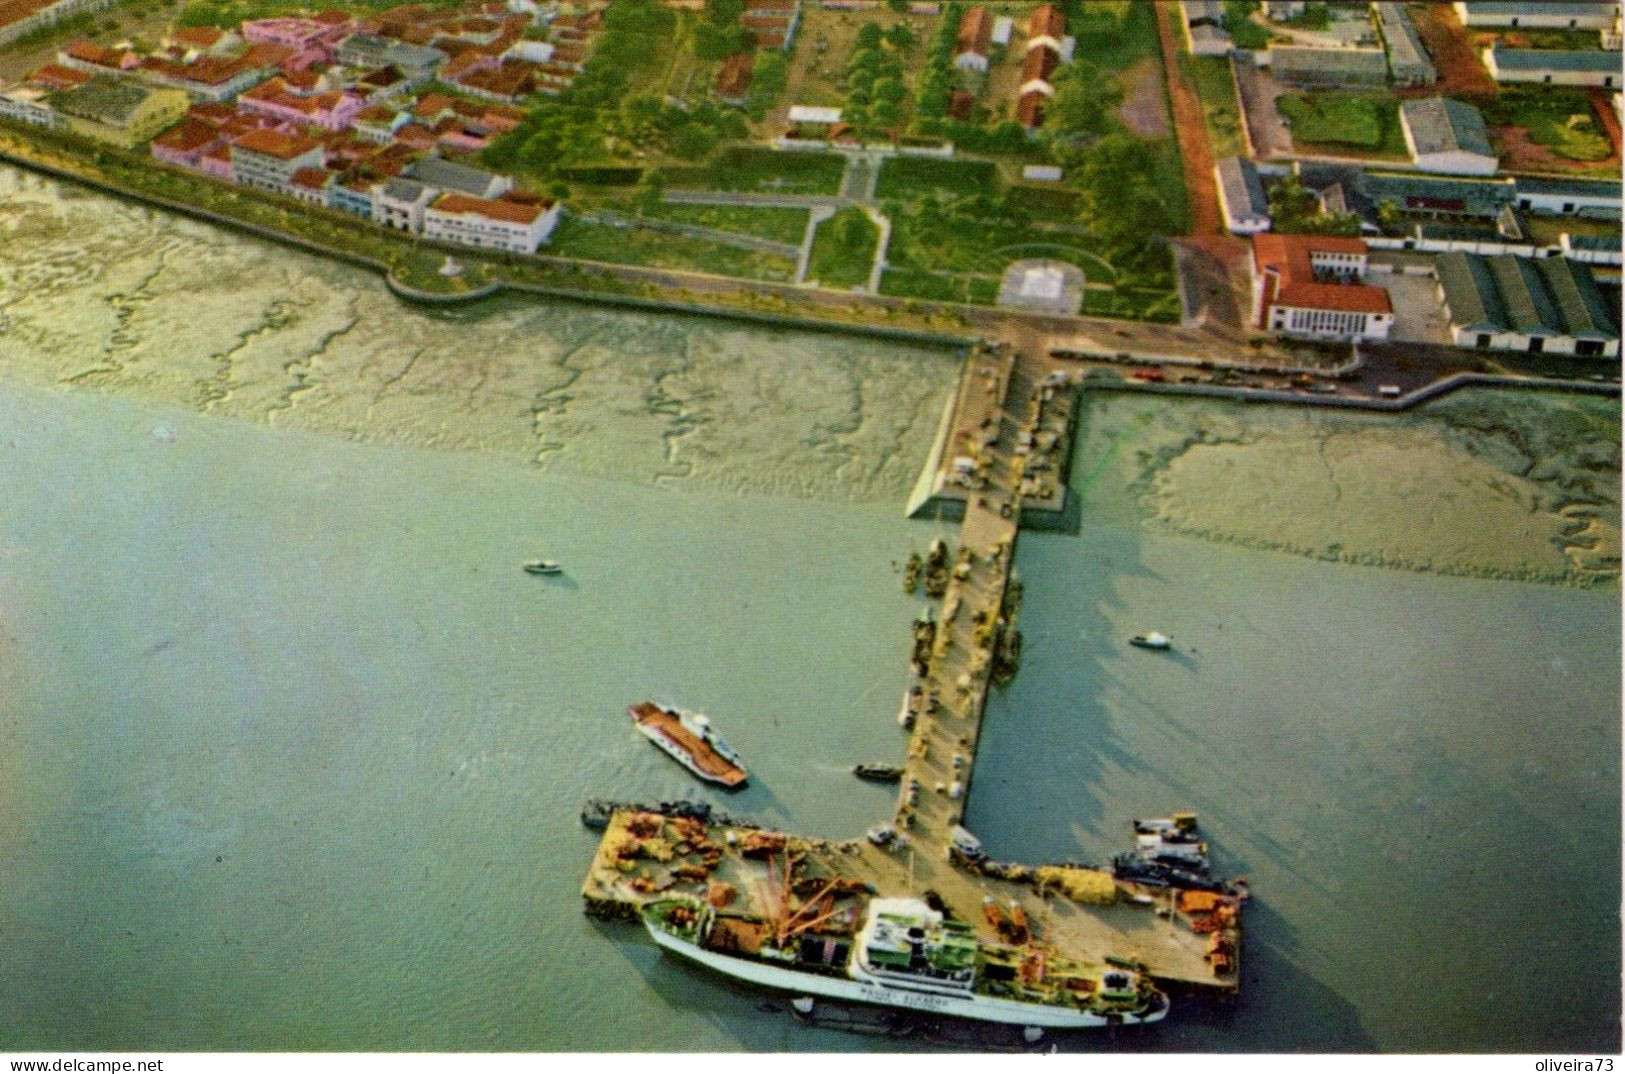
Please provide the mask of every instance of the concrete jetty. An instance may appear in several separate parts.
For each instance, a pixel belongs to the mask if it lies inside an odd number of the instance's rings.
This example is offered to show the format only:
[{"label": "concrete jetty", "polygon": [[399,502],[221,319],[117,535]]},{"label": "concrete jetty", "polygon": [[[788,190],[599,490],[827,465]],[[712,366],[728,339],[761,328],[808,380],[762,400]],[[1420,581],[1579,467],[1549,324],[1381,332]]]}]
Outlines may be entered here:
[{"label": "concrete jetty", "polygon": [[[934,493],[962,504],[963,518],[922,673],[911,678],[907,703],[915,714],[897,803],[890,825],[897,835],[882,847],[867,839],[833,841],[628,812],[613,815],[581,888],[588,914],[634,919],[641,904],[658,894],[684,893],[755,913],[786,897],[825,898],[836,911],[872,896],[922,895],[936,900],[988,941],[1012,942],[1002,918],[1012,906],[1023,909],[1033,942],[1076,959],[1097,962],[1110,958],[1136,960],[1169,991],[1232,994],[1238,989],[1241,921],[1233,900],[1116,879],[1108,869],[993,863],[955,850],[970,789],[996,652],[1007,651],[1014,618],[1011,583],[1016,540],[1029,497],[1040,510],[1059,511],[1065,501],[1064,458],[1076,396],[1046,351],[985,344],[972,349],[934,458]],[[1229,905],[1215,917],[1215,901]]]}]

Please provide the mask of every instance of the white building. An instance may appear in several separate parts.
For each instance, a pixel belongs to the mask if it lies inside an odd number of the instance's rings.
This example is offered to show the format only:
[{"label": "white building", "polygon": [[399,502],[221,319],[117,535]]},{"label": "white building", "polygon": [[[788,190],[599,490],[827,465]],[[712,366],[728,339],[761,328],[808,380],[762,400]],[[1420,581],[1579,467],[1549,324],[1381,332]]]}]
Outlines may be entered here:
[{"label": "white building", "polygon": [[56,113],[48,101],[49,91],[39,87],[18,85],[0,93],[0,115],[27,124],[50,128],[56,126],[57,120]]},{"label": "white building", "polygon": [[1588,266],[1565,257],[1527,258],[1508,255],[1489,257],[1454,252],[1441,255],[1435,262],[1439,297],[1448,312],[1452,336],[1458,345],[1487,349],[1617,358],[1619,354],[1619,328]]},{"label": "white building", "polygon": [[1263,233],[1252,236],[1254,257],[1252,263],[1253,293],[1259,327],[1279,333],[1329,339],[1387,339],[1393,326],[1393,309],[1386,290],[1363,283],[1367,265],[1367,246],[1362,240],[1347,238]]},{"label": "white building", "polygon": [[1490,75],[1497,83],[1528,83],[1612,88],[1621,85],[1621,62],[1618,53],[1594,50],[1524,49],[1501,48],[1497,44],[1483,50],[1481,56]]},{"label": "white building", "polygon": [[439,191],[418,181],[396,177],[374,186],[372,190],[372,220],[384,226],[418,233],[423,232],[425,213],[429,204],[439,196]]},{"label": "white building", "polygon": [[1486,126],[1478,109],[1461,101],[1442,97],[1406,101],[1400,108],[1401,129],[1416,170],[1439,174],[1489,176],[1498,172],[1498,158],[1490,142]]},{"label": "white building", "polygon": [[1594,0],[1476,0],[1458,0],[1453,4],[1458,17],[1465,26],[1500,26],[1517,28],[1588,29],[1606,30],[1612,28],[1620,10],[1620,3]]},{"label": "white building", "polygon": [[103,10],[111,6],[114,0],[57,0],[53,3],[37,4],[27,3],[0,4],[0,45],[5,45],[39,28],[51,26],[76,15]]},{"label": "white building", "polygon": [[555,202],[540,200],[528,201],[478,198],[450,192],[437,199],[424,213],[424,237],[475,247],[531,254],[548,238],[556,225],[560,206]]},{"label": "white building", "polygon": [[1252,161],[1237,157],[1219,159],[1214,168],[1220,204],[1229,232],[1248,235],[1267,231],[1272,223],[1266,194],[1256,167]]}]

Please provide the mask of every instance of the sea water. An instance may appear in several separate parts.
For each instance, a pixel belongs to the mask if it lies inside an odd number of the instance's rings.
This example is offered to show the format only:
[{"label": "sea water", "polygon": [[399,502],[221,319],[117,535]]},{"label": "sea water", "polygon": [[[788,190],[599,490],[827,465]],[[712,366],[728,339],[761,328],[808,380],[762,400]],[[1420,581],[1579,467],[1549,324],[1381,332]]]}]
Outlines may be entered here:
[{"label": "sea water", "polygon": [[[724,807],[808,835],[853,836],[888,810],[890,793],[851,778],[850,764],[901,756],[895,713],[917,601],[900,592],[895,562],[948,528],[899,516],[956,364],[934,352],[536,303],[499,302],[446,319],[393,304],[372,277],[97,199],[73,199],[141,271],[118,286],[63,245],[0,244],[0,296],[9,314],[0,410],[0,1049],[861,1050],[895,1045],[797,1026],[763,996],[661,957],[635,927],[584,918],[576,892],[597,840],[575,817],[582,799],[706,793],[632,732],[624,706],[652,695],[704,708],[748,760],[754,782]],[[1072,480],[1084,503],[1079,533],[1023,535],[1025,666],[991,706],[967,819],[999,857],[1103,860],[1128,842],[1131,817],[1196,808],[1222,868],[1252,879],[1241,1000],[1226,1008],[1189,1004],[1151,1033],[1069,1039],[1067,1046],[1182,1050],[1578,1050],[1619,1047],[1619,621],[1617,593],[1336,563],[1182,535],[1144,515],[1134,467],[1157,465],[1162,442],[1110,407],[1088,406],[1084,421],[1112,433],[1108,452],[1086,434]],[[219,348],[208,323],[166,336],[156,328],[241,314],[165,279],[202,256],[239,281],[283,273],[281,316]],[[49,229],[60,190],[17,179],[29,238]],[[166,347],[195,374],[228,357],[224,394],[197,393],[164,363]],[[1152,628],[1175,635],[1174,654],[1130,650],[1125,637]],[[520,330],[535,361],[475,362]],[[561,580],[525,577],[518,563],[543,553],[567,564]]]}]

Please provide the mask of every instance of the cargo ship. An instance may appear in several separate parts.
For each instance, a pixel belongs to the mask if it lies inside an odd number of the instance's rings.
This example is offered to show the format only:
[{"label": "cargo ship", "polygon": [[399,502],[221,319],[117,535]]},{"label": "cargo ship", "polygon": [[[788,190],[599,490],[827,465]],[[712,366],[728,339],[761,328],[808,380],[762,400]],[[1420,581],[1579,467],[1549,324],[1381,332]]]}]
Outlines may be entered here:
[{"label": "cargo ship", "polygon": [[875,898],[868,901],[862,925],[855,930],[839,915],[827,913],[799,921],[809,908],[774,919],[720,911],[707,902],[675,897],[651,902],[641,910],[646,929],[659,947],[734,979],[795,993],[989,1022],[1040,1028],[1086,1028],[1158,1022],[1166,1015],[1170,1003],[1143,972],[1129,963],[1088,965],[1035,948],[978,941],[968,924],[949,919],[918,898]]},{"label": "cargo ship", "polygon": [[644,701],[628,707],[628,712],[640,733],[699,778],[734,790],[743,786],[749,778],[736,753],[711,727],[709,719],[705,715],[650,701]]}]

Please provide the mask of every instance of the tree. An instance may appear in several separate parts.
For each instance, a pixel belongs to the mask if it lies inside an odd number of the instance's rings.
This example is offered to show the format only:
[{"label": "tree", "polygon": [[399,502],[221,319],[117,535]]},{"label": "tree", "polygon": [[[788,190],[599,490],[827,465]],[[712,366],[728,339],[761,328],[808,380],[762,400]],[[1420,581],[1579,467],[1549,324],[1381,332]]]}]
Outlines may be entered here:
[{"label": "tree", "polygon": [[887,101],[880,101],[875,104],[872,110],[872,118],[874,125],[883,129],[893,129],[901,122],[902,115],[900,107],[895,103]]},{"label": "tree", "polygon": [[901,80],[895,77],[879,78],[873,85],[873,95],[876,100],[897,104],[903,100],[906,92]]},{"label": "tree", "polygon": [[753,64],[753,85],[772,93],[780,92],[785,88],[787,77],[787,62],[783,54],[777,51],[762,51],[757,54]]},{"label": "tree", "polygon": [[909,4],[908,0],[886,0],[888,9],[897,14],[907,14],[909,9]]},{"label": "tree", "polygon": [[706,13],[707,21],[718,27],[728,27],[738,22],[745,9],[745,0],[709,0]]},{"label": "tree", "polygon": [[884,36],[882,29],[877,22],[865,22],[858,30],[855,40],[855,49],[879,49]]},{"label": "tree", "polygon": [[706,61],[717,61],[745,49],[745,31],[740,27],[720,28],[706,21],[694,27],[691,39],[691,48],[697,58]]},{"label": "tree", "polygon": [[1047,135],[1071,137],[1083,134],[1104,134],[1110,127],[1109,114],[1123,99],[1122,89],[1115,79],[1086,61],[1080,60],[1056,73],[1053,83],[1057,92],[1045,105],[1043,129]]},{"label": "tree", "polygon": [[885,32],[885,40],[894,50],[905,51],[913,47],[917,42],[917,36],[911,28],[905,23],[897,23]]},{"label": "tree", "polygon": [[713,128],[696,124],[692,124],[682,128],[672,139],[671,150],[674,155],[685,160],[697,160],[709,153],[715,148],[720,139],[719,132]]}]

